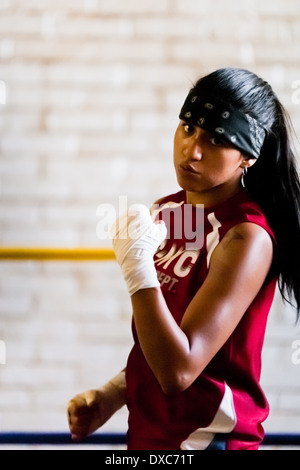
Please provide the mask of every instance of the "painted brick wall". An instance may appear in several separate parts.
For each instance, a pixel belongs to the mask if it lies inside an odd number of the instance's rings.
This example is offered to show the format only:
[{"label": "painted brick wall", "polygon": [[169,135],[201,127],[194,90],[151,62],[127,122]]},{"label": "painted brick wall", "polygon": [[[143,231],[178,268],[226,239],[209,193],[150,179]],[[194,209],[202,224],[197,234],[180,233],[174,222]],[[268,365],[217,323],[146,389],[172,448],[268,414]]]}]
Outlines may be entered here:
[{"label": "painted brick wall", "polygon": [[[179,109],[192,82],[201,75],[221,66],[241,66],[251,69],[269,80],[290,112],[298,137],[300,133],[300,77],[299,56],[300,34],[300,4],[298,0],[233,0],[229,2],[196,0],[0,0],[0,245],[99,246],[107,243],[96,238],[97,208],[101,203],[118,204],[119,195],[128,196],[128,201],[149,204],[161,196],[178,190],[172,164],[172,141]],[[0,342],[5,364],[0,364],[0,430],[67,430],[65,406],[70,397],[85,389],[99,385],[123,367],[131,345],[129,300],[116,263],[64,263],[0,262]],[[300,366],[297,353],[300,327],[293,327],[294,314],[277,300],[271,314],[264,351],[262,382],[271,404],[271,413],[266,425],[266,431],[300,431]],[[113,431],[126,430],[126,410],[122,410],[105,428]]]}]

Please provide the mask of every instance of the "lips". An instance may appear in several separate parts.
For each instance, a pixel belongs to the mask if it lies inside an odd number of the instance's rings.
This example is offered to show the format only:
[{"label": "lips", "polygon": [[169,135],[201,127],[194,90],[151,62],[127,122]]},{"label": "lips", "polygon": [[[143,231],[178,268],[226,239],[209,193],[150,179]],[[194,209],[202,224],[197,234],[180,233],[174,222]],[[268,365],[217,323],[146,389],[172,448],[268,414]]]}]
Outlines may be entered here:
[{"label": "lips", "polygon": [[199,174],[192,166],[188,165],[179,165],[179,170],[184,173],[187,173],[197,175]]}]

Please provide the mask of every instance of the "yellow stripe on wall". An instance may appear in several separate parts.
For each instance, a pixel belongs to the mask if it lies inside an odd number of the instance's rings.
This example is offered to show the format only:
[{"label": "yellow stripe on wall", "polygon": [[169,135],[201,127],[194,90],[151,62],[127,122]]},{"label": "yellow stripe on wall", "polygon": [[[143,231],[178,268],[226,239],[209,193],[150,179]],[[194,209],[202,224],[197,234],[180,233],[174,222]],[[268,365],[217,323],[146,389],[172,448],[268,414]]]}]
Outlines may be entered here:
[{"label": "yellow stripe on wall", "polygon": [[23,261],[27,260],[48,261],[106,261],[115,260],[115,256],[114,251],[110,248],[66,248],[44,247],[0,247],[0,260],[8,260]]}]

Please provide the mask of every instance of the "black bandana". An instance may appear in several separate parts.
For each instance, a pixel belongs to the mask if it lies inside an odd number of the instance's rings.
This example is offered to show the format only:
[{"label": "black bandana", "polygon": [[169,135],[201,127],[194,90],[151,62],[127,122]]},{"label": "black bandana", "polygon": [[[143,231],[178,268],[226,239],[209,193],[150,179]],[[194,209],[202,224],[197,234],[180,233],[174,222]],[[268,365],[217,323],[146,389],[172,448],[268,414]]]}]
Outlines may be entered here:
[{"label": "black bandana", "polygon": [[252,157],[258,158],[265,138],[265,129],[253,118],[247,114],[240,112],[229,104],[227,104],[207,93],[194,88],[188,95],[180,113],[179,118],[189,124],[200,127],[217,135],[240,150],[242,152],[247,154]]}]

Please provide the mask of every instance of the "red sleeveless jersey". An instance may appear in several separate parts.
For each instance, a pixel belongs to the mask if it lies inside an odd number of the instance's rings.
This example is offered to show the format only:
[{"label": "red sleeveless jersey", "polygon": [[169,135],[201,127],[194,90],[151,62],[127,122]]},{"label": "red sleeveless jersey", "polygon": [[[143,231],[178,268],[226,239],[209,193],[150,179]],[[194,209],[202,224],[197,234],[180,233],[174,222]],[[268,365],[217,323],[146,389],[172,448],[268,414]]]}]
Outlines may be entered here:
[{"label": "red sleeveless jersey", "polygon": [[[231,336],[201,374],[189,388],[182,392],[172,395],[165,395],[146,361],[141,350],[133,322],[133,334],[135,343],[130,353],[126,369],[127,403],[129,413],[128,450],[153,450],[204,449],[212,439],[215,433],[225,433],[228,450],[257,449],[263,438],[262,422],[267,418],[269,409],[268,404],[259,384],[261,368],[261,355],[268,314],[273,300],[276,284],[276,276],[269,276]],[[259,225],[267,231],[275,243],[274,235],[260,207],[251,199],[246,190],[242,190],[237,194],[214,207],[199,209],[186,205],[186,192],[182,191],[161,200],[157,217],[164,219],[168,228],[168,237],[161,245],[154,258],[161,289],[169,309],[175,319],[179,324],[189,304],[205,279],[208,272],[211,255],[214,249],[230,228],[244,222],[251,222]]]}]

